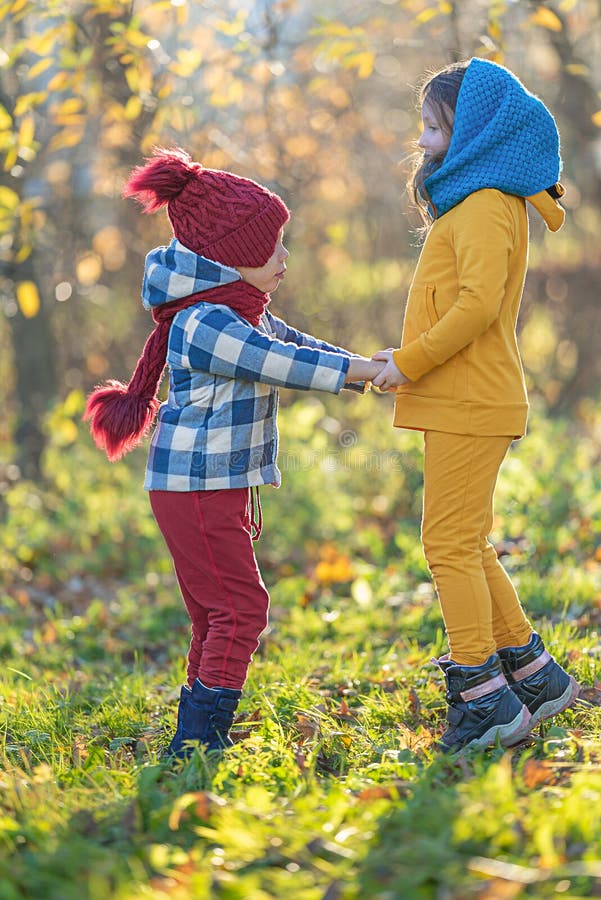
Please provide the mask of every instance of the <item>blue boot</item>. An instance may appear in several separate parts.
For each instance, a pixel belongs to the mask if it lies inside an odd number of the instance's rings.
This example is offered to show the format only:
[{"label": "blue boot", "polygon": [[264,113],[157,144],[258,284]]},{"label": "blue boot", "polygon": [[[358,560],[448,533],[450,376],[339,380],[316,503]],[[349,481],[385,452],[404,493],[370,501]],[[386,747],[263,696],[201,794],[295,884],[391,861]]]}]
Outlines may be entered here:
[{"label": "blue boot", "polygon": [[448,727],[441,739],[441,750],[451,752],[466,748],[482,748],[494,745],[498,739],[502,746],[511,746],[524,738],[530,729],[530,714],[528,710],[508,686],[498,655],[493,653],[483,664],[476,666],[464,666],[444,658],[434,661],[442,669],[447,683]]},{"label": "blue boot", "polygon": [[216,750],[220,751],[233,745],[229,733],[242,691],[226,688],[208,689],[197,677],[191,689],[187,685],[182,687],[180,697],[176,732],[164,756],[172,758],[187,759],[193,753],[195,743],[207,752]]},{"label": "blue boot", "polygon": [[543,641],[535,631],[526,645],[500,649],[498,653],[509,685],[521,702],[525,704],[531,713],[531,729],[542,720],[557,714],[573,704],[579,695],[579,684],[554,659],[545,648]]},{"label": "blue boot", "polygon": [[191,695],[192,691],[188,685],[184,685],[181,689],[178,710],[178,714],[176,731],[169,745],[162,755],[166,759],[176,755],[176,751],[181,747],[182,741],[182,736],[184,709],[188,699]]}]

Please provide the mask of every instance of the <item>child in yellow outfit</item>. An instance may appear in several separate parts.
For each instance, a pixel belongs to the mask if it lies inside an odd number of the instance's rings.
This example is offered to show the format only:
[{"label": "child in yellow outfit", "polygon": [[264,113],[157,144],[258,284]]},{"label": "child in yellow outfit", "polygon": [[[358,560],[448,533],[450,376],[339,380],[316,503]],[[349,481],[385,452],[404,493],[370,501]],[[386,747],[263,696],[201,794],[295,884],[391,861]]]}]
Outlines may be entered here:
[{"label": "child in yellow outfit", "polygon": [[551,657],[525,615],[514,588],[487,537],[493,523],[493,496],[499,468],[513,439],[523,436],[526,428],[528,402],[515,331],[527,266],[528,221],[526,201],[541,214],[551,232],[560,229],[565,215],[558,201],[564,190],[558,182],[560,167],[558,132],[550,112],[506,68],[479,58],[447,67],[427,82],[420,93],[423,129],[419,144],[423,154],[412,181],[413,196],[429,228],[409,293],[400,349],[381,351],[373,356],[387,365],[373,383],[384,390],[396,389],[394,425],[425,432],[423,547],[441,604],[451,652],[438,661],[447,681],[448,727],[441,740],[444,750],[517,743],[539,722],[574,703],[579,685]]}]

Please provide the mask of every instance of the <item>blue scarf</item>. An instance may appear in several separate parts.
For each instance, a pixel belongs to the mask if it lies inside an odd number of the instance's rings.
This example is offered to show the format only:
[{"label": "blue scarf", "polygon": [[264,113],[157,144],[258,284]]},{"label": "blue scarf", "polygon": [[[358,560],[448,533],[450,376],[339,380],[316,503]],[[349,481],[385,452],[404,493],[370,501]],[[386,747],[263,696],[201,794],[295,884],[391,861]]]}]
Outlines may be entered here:
[{"label": "blue scarf", "polygon": [[498,64],[474,57],[467,67],[458,95],[453,132],[448,150],[441,167],[425,179],[425,186],[438,218],[472,193],[484,188],[494,188],[516,196],[528,197],[553,185],[558,181],[561,166],[558,131],[554,119],[541,100],[531,94],[511,72]]}]

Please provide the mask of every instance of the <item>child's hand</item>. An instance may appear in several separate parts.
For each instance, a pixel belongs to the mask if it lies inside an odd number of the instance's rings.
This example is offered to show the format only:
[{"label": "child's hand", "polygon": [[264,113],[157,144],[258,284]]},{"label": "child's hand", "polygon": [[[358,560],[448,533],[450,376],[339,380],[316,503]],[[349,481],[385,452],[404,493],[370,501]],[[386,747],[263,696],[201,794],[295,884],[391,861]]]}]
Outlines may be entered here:
[{"label": "child's hand", "polygon": [[394,390],[400,385],[410,381],[397,367],[393,359],[393,348],[385,350],[379,351],[372,356],[372,360],[386,363],[381,371],[372,381],[374,386],[378,387],[383,391],[389,391]]},{"label": "child's hand", "polygon": [[350,359],[345,381],[346,383],[353,382],[367,382],[371,381],[384,370],[384,364],[373,359],[359,356],[353,356]]}]

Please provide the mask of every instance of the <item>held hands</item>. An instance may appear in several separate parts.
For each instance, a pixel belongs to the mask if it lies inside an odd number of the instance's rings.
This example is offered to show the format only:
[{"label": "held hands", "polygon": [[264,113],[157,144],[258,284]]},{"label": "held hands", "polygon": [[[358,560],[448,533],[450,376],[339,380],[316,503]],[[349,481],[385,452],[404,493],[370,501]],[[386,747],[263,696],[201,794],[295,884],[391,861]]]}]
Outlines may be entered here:
[{"label": "held hands", "polygon": [[379,363],[385,363],[377,376],[372,379],[373,385],[380,388],[382,392],[395,390],[400,385],[410,381],[397,367],[393,359],[393,349],[389,348],[385,350],[379,351],[372,356],[372,360]]},{"label": "held hands", "polygon": [[374,353],[371,359],[359,356],[354,356],[350,358],[348,371],[344,383],[355,382],[371,382],[383,392],[395,390],[399,385],[409,381],[400,371],[395,364],[392,357],[393,348]]},{"label": "held hands", "polygon": [[360,382],[371,382],[383,371],[384,367],[383,363],[361,356],[351,356],[349,362],[349,367],[346,374],[345,383]]}]

